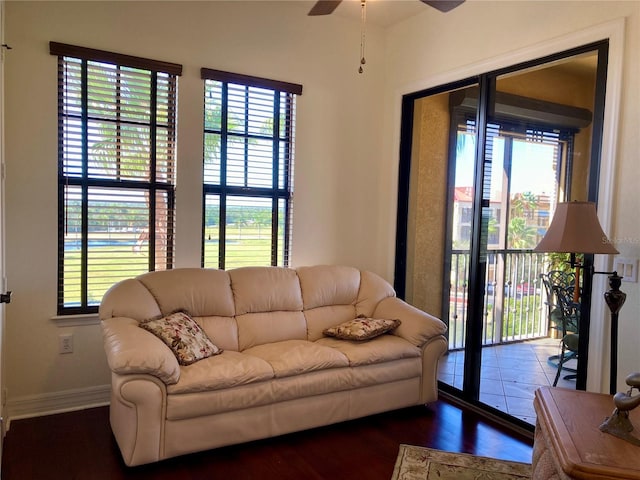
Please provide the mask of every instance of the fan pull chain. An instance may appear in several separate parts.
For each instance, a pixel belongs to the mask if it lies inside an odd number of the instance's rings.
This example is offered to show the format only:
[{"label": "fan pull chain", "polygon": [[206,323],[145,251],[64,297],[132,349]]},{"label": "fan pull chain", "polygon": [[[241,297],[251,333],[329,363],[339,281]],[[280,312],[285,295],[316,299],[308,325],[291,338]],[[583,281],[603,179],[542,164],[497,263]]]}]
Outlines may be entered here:
[{"label": "fan pull chain", "polygon": [[360,60],[360,65],[358,71],[361,75],[364,70],[362,66],[366,64],[365,55],[365,44],[366,22],[366,0],[361,0],[361,31]]}]

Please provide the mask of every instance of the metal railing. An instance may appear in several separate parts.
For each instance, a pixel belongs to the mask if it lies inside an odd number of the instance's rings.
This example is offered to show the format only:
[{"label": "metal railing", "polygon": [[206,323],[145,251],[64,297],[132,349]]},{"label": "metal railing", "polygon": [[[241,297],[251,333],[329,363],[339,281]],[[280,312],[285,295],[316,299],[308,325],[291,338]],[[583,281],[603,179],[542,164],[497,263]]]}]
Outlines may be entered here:
[{"label": "metal railing", "polygon": [[[544,254],[534,253],[530,250],[503,250],[488,250],[483,313],[483,344],[488,345],[546,337],[549,329],[545,292],[539,276],[544,270]],[[469,251],[453,250],[451,262],[451,282],[449,300],[449,350],[464,348],[464,335],[469,317],[467,310],[468,290]]]}]

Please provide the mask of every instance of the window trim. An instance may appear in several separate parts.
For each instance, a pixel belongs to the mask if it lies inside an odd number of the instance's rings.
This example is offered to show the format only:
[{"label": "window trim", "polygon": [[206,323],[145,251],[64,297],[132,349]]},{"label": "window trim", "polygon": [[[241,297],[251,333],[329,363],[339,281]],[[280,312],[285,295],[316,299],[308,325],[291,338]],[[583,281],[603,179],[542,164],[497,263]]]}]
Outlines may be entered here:
[{"label": "window trim", "polygon": [[58,57],[67,56],[87,60],[115,64],[128,67],[137,68],[166,73],[178,76],[182,76],[182,65],[173,63],[155,60],[90,48],[61,43],[52,41],[50,44],[50,54]]},{"label": "window trim", "polygon": [[302,95],[303,86],[302,85],[259,77],[240,74],[224,71],[205,68],[201,68],[201,79],[206,80],[212,80],[230,83],[234,83],[249,86],[274,90],[298,95]]}]

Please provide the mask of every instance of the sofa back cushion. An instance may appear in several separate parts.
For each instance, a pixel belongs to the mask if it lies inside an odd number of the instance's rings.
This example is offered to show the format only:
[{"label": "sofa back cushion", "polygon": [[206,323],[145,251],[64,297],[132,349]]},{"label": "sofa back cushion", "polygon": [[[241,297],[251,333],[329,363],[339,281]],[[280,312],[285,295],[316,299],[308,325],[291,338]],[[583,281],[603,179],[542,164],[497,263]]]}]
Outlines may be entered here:
[{"label": "sofa back cushion", "polygon": [[238,347],[240,351],[255,346],[280,341],[307,338],[307,329],[305,319],[302,311],[303,305],[299,281],[295,270],[281,267],[244,267],[229,271],[236,309],[236,319],[238,327]]},{"label": "sofa back cushion", "polygon": [[355,318],[355,305],[360,285],[360,271],[354,268],[345,266],[318,265],[297,268],[303,297],[305,318],[307,323],[307,340],[315,341],[323,336],[322,332],[324,329]]},{"label": "sofa back cushion", "polygon": [[389,283],[381,277],[374,273],[367,271],[361,271],[361,277],[360,288],[356,305],[357,315],[363,315],[366,317],[371,317],[380,301],[388,297],[395,297],[395,291]]},{"label": "sofa back cushion", "polygon": [[307,331],[305,318],[303,312],[295,312],[277,311],[275,312],[252,313],[237,316],[236,319],[238,327],[238,343],[240,351],[256,346],[260,345],[288,340],[307,340]]},{"label": "sofa back cushion", "polygon": [[211,269],[185,268],[147,273],[115,285],[105,296],[100,308],[100,318],[129,317],[141,321],[183,310],[196,320],[216,345],[226,350],[242,350],[267,343],[289,340],[317,340],[323,336],[323,330],[362,315],[370,318],[381,299],[395,295],[393,288],[382,278],[372,273],[345,266],[320,265],[293,269],[277,267],[247,267],[226,271]]},{"label": "sofa back cushion", "polygon": [[182,268],[173,270],[149,272],[136,278],[145,286],[156,300],[163,316],[183,309],[193,317],[214,316],[231,317],[235,315],[234,301],[228,272],[220,270],[195,268]]},{"label": "sofa back cushion", "polygon": [[235,304],[236,315],[242,315],[248,313],[258,313],[282,311],[301,311],[303,306],[299,282],[295,270],[281,267],[244,267],[228,271]]},{"label": "sofa back cushion", "polygon": [[360,287],[360,271],[351,267],[341,266],[319,265],[320,266],[301,267],[297,268],[304,305],[304,310],[311,310],[319,307],[341,305],[355,305]]},{"label": "sofa back cushion", "polygon": [[370,317],[379,301],[389,296],[395,296],[395,292],[389,283],[377,275],[372,273],[345,266],[339,266],[319,265],[321,266],[299,267],[297,271],[301,286],[308,331],[308,339],[312,341],[317,340],[323,336],[323,330],[355,318],[359,315]]},{"label": "sofa back cushion", "polygon": [[336,305],[334,306],[325,306],[319,307],[309,310],[305,310],[304,314],[307,322],[307,339],[311,341],[315,341],[323,337],[323,331],[327,328],[333,327],[347,321],[352,320],[356,317],[356,310],[354,305]]},{"label": "sofa back cushion", "polygon": [[209,316],[197,317],[193,316],[194,320],[201,326],[204,331],[214,344],[224,350],[239,351],[238,336],[238,331],[237,322],[235,317],[216,316]]}]

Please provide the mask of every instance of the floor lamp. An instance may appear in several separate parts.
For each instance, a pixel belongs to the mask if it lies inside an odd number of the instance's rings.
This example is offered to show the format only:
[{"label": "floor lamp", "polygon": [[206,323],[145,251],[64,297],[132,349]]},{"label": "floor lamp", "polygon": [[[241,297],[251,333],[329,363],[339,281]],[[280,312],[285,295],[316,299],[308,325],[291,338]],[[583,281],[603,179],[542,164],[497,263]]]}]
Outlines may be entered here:
[{"label": "floor lamp", "polygon": [[[546,233],[534,250],[539,253],[569,253],[571,266],[576,269],[574,300],[576,304],[580,299],[580,270],[582,266],[576,259],[576,254],[615,254],[619,253],[613,246],[603,231],[598,219],[594,202],[563,202],[558,204],[552,221]],[[610,290],[604,293],[605,300],[611,312],[610,385],[611,394],[615,393],[617,373],[618,314],[626,298],[626,294],[619,290],[622,277],[618,276],[616,272],[596,272],[591,268],[584,268],[584,275],[591,276],[595,273],[608,274]]]}]

